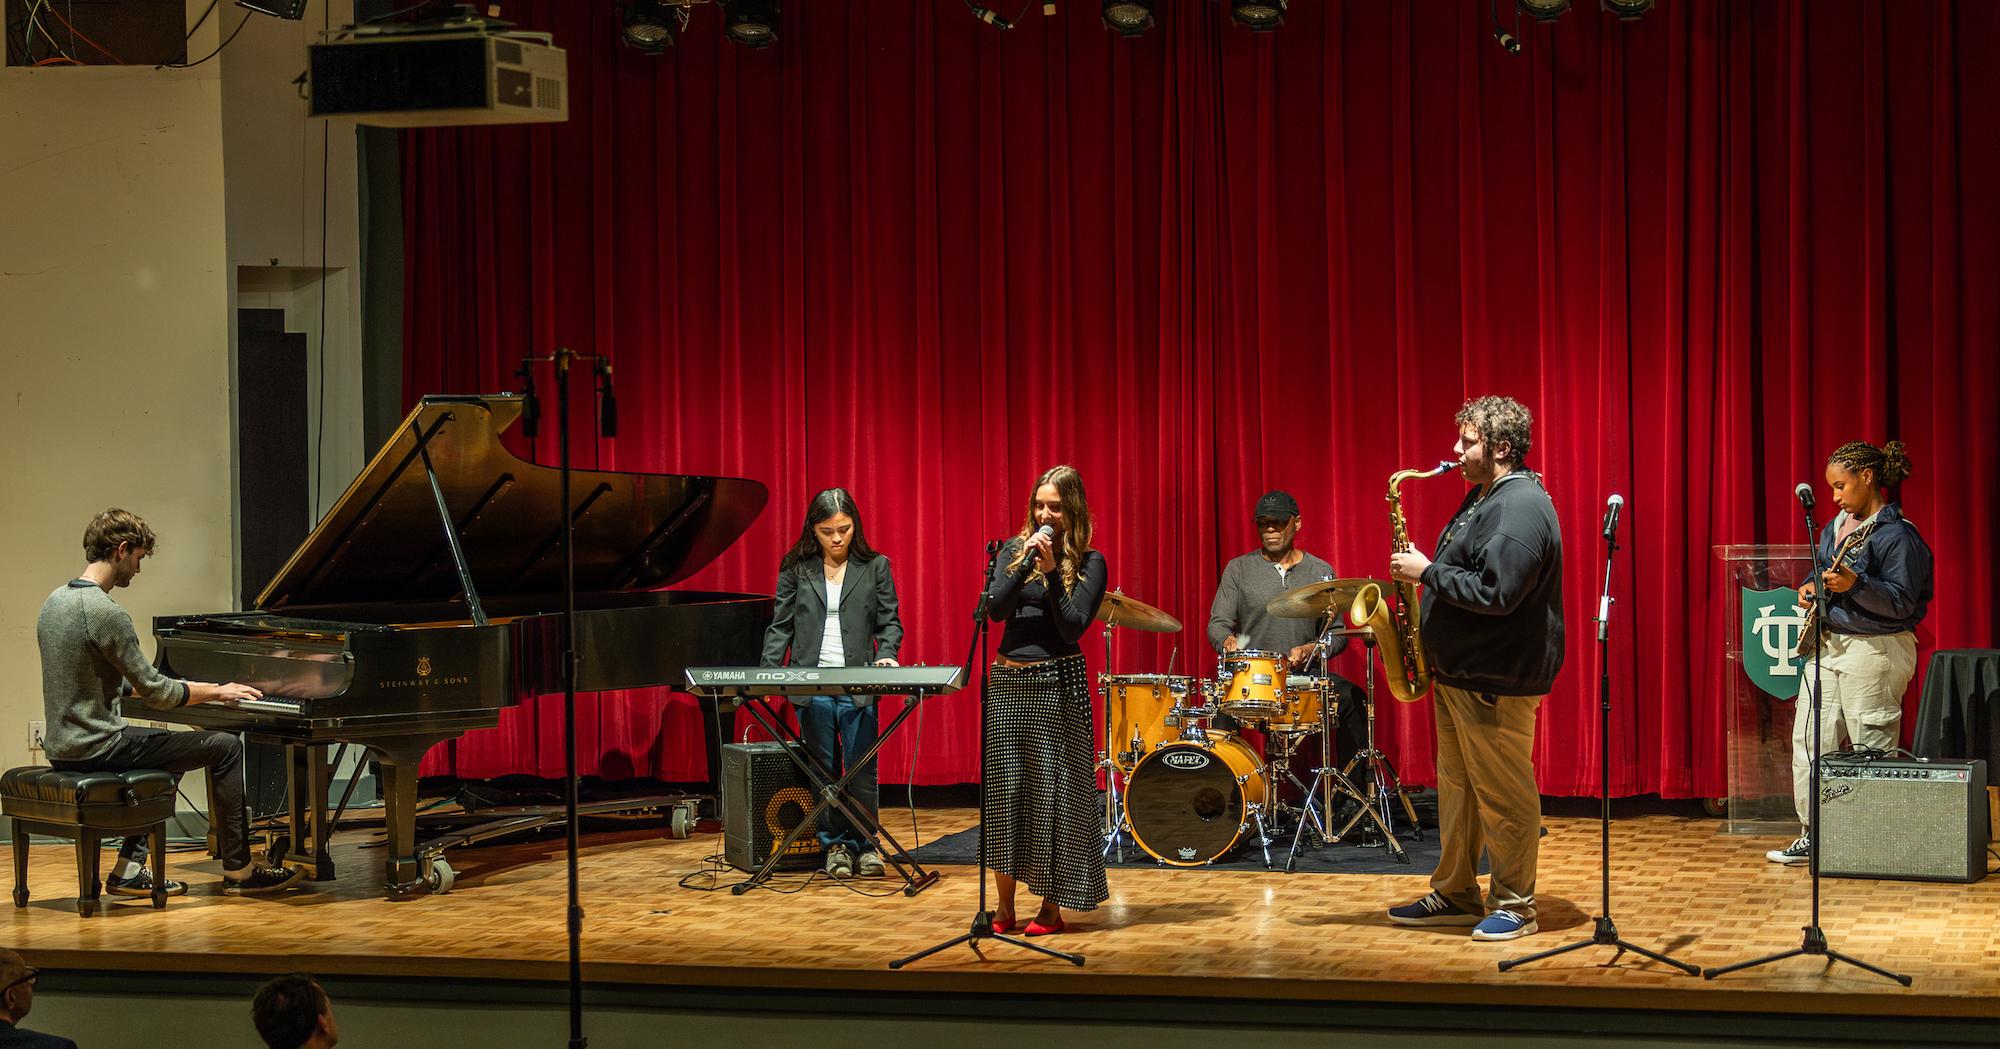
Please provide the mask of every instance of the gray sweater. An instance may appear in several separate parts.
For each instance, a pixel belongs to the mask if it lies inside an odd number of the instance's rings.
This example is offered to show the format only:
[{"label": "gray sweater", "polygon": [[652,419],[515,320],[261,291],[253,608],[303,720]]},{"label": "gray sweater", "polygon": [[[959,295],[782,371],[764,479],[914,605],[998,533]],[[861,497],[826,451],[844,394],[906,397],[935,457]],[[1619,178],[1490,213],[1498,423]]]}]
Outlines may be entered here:
[{"label": "gray sweater", "polygon": [[45,748],[50,759],[87,760],[107,752],[126,723],[121,714],[121,699],[129,694],[152,708],[166,709],[185,705],[190,695],[186,682],[164,676],[143,654],[131,618],[103,589],[88,580],[76,579],[53,592],[41,609],[37,625],[47,726]]},{"label": "gray sweater", "polygon": [[[1315,640],[1317,623],[1312,620],[1278,618],[1265,611],[1265,605],[1285,591],[1335,578],[1331,566],[1320,558],[1301,552],[1301,561],[1283,574],[1258,551],[1254,551],[1231,560],[1224,568],[1212,606],[1207,635],[1213,648],[1219,653],[1225,640],[1234,633],[1247,634],[1250,649],[1281,652]],[[1329,652],[1337,655],[1346,648],[1347,637],[1337,637]]]}]

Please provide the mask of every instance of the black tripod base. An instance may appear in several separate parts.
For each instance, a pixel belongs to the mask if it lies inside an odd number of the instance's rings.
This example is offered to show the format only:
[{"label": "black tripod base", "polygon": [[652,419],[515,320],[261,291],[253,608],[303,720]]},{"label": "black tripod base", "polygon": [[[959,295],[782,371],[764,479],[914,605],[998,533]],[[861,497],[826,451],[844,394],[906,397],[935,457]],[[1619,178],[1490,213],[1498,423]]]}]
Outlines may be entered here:
[{"label": "black tripod base", "polygon": [[1601,945],[1615,947],[1619,953],[1631,952],[1684,971],[1689,975],[1700,975],[1701,971],[1698,967],[1630,943],[1621,939],[1612,918],[1608,916],[1600,916],[1596,918],[1592,937],[1528,956],[1498,963],[1498,971],[1506,972],[1518,966],[1546,959],[1588,947]]},{"label": "black tripod base", "polygon": [[1831,949],[1823,931],[1816,926],[1807,926],[1803,928],[1804,937],[1801,947],[1759,958],[1726,966],[1706,969],[1702,974],[1705,978],[1712,979],[1728,973],[1794,957],[1805,956],[1826,957],[1830,962],[1838,961],[1894,981],[1908,988],[1913,982],[1913,978],[1859,960]]},{"label": "black tripod base", "polygon": [[993,932],[991,912],[981,911],[976,913],[968,933],[930,947],[909,956],[889,962],[889,968],[897,970],[911,963],[961,944],[969,945],[976,953],[980,940],[996,940],[1069,962],[1080,967],[1086,963],[1083,955],[1059,951],[1019,938]]}]

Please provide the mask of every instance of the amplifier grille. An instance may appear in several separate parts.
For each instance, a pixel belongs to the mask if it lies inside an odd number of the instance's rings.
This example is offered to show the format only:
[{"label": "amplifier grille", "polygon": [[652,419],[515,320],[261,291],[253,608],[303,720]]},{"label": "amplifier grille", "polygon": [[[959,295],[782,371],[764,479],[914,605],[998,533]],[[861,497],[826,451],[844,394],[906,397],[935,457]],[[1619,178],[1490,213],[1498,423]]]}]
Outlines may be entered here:
[{"label": "amplifier grille", "polygon": [[1837,754],[1822,760],[1819,841],[1821,873],[1830,876],[1972,882],[1985,877],[1986,816],[1986,770],[1983,762],[1859,761]]}]

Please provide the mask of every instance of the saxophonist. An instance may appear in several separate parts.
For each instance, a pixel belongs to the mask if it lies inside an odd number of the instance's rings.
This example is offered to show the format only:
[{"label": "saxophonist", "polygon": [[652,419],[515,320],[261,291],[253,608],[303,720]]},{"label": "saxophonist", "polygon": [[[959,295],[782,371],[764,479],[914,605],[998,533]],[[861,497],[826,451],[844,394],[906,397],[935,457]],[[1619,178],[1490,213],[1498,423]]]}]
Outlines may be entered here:
[{"label": "saxophonist", "polygon": [[[1538,710],[1564,660],[1560,524],[1539,476],[1524,466],[1531,444],[1532,414],[1510,397],[1487,396],[1468,401],[1457,414],[1456,454],[1470,491],[1436,543],[1435,561],[1415,548],[1392,555],[1390,570],[1396,581],[1423,584],[1421,636],[1434,672],[1441,855],[1427,896],[1387,912],[1393,923],[1414,926],[1471,926],[1473,940],[1510,940],[1537,932],[1535,890],[1540,824],[1539,794],[1531,758]],[[1475,872],[1482,851],[1491,857],[1490,887],[1482,898]]]}]

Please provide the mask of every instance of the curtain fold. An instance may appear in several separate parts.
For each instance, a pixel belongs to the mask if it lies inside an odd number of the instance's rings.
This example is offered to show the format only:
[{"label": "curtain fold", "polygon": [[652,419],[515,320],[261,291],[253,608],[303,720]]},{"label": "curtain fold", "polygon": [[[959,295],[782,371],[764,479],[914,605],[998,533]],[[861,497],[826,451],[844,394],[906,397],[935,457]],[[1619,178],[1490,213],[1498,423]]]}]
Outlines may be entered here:
[{"label": "curtain fold", "polygon": [[[779,45],[758,53],[726,45],[707,4],[670,55],[623,50],[604,5],[527,0],[508,14],[568,49],[572,118],[565,125],[405,133],[406,393],[513,389],[518,358],[564,346],[615,358],[622,435],[598,442],[579,413],[578,461],[610,469],[754,477],[772,489],[766,516],[689,587],[768,592],[810,494],[836,484],[855,493],[870,542],[895,560],[912,662],[964,659],[986,541],[1019,528],[1034,475],[1060,461],[1082,470],[1115,586],[1182,619],[1182,634],[1114,633],[1112,670],[1214,675],[1205,618],[1222,563],[1255,545],[1249,508],[1263,490],[1288,488],[1304,507],[1299,543],[1352,577],[1387,571],[1386,477],[1449,456],[1457,406],[1484,392],[1516,396],[1537,414],[1530,465],[1544,473],[1566,535],[1567,665],[1542,714],[1535,755],[1544,792],[1591,795],[1607,763],[1614,793],[1724,794],[1723,650],[1727,603],[1714,544],[1800,541],[1792,484],[1820,479],[1826,453],[1845,440],[1907,440],[1917,470],[1899,494],[1940,564],[1923,648],[1993,645],[2000,444],[1981,432],[2000,398],[2000,208],[1982,188],[2000,184],[2000,7],[1964,2],[1670,0],[1629,24],[1580,6],[1509,57],[1493,45],[1485,0],[1417,4],[1296,2],[1280,32],[1247,34],[1212,2],[1168,2],[1144,38],[1118,39],[1081,3],[999,34],[950,4],[911,0],[786,4]],[[582,769],[598,775],[702,779],[700,713],[691,698],[656,688],[583,701]],[[425,772],[560,774],[560,701],[542,698],[431,754]],[[976,695],[938,699],[883,752],[884,782],[965,783],[978,774]],[[1599,516],[1610,492],[1627,497],[1612,625],[1613,749],[1596,745]],[[1406,780],[1432,781],[1432,712],[1383,698],[1378,728]],[[1412,537],[1427,550],[1463,489],[1446,478],[1404,487]],[[552,465],[556,436],[548,429],[515,451]],[[1102,637],[1084,643],[1094,673],[1106,670]],[[1335,668],[1359,680],[1359,646]]]}]

